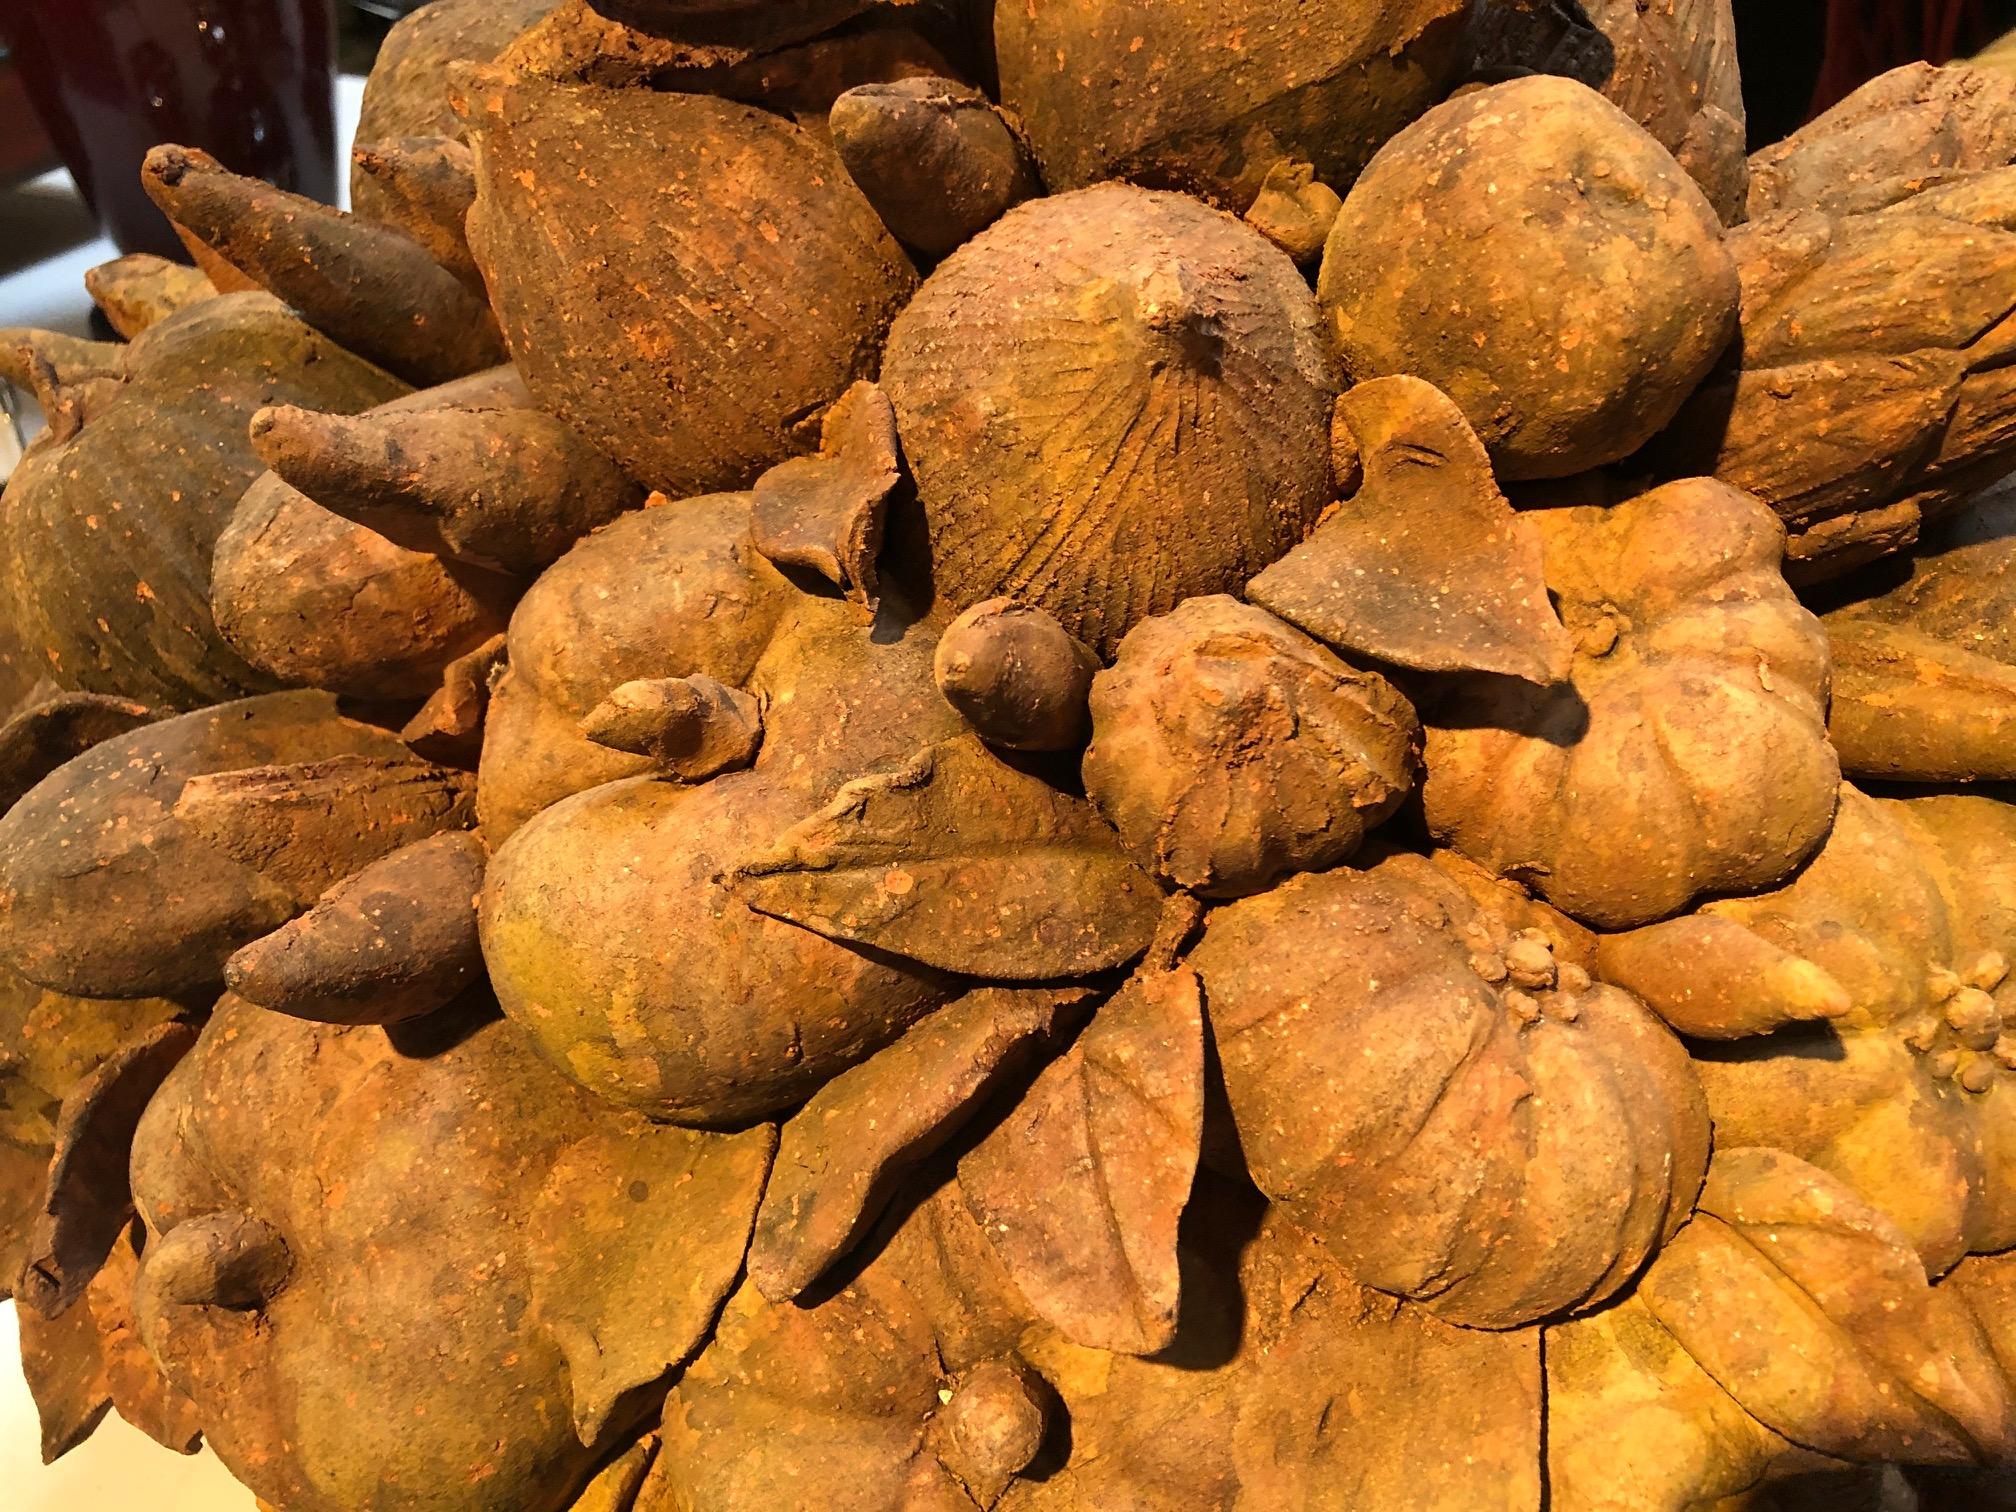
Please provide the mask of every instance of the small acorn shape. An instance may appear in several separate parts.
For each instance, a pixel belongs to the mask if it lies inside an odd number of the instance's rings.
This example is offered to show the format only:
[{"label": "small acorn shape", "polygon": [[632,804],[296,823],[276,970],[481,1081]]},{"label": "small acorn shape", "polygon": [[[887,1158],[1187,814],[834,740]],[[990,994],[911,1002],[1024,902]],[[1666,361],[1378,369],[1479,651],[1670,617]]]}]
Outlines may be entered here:
[{"label": "small acorn shape", "polygon": [[1095,655],[1046,612],[1005,598],[981,602],[957,617],[940,638],[934,658],[934,673],[940,693],[988,743],[1010,750],[1061,751],[1081,748],[1092,733],[1088,697],[1100,665]]}]

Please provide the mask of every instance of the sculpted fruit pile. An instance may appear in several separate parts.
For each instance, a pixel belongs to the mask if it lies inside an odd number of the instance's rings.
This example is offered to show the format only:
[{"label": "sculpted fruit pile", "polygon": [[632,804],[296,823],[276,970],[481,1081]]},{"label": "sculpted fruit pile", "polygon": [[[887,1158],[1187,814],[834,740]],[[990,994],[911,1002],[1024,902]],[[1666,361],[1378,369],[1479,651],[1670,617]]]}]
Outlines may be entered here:
[{"label": "sculpted fruit pile", "polygon": [[0,364],[48,414],[0,518],[0,1255],[52,1458],[115,1410],[176,1450],[207,1442],[266,1505],[289,1512],[1341,1512],[2016,1507],[2016,811],[2016,330],[2016,81],[1966,68],[1901,70],[1747,161],[1728,0],[561,0],[439,0],[397,27],[368,90],[350,214],[297,199],[171,144],[145,170],[198,267],[123,258],[90,278],[121,343],[6,332]]}]

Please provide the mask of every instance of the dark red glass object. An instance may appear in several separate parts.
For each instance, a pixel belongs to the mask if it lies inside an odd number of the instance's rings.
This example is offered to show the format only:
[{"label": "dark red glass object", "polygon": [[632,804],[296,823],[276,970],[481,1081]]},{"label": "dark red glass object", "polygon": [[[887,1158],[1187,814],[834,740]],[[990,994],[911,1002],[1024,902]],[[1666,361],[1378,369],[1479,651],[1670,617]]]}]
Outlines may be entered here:
[{"label": "dark red glass object", "polygon": [[184,256],[172,230],[140,189],[140,166],[149,147],[173,141],[209,151],[226,166],[324,201],[334,200],[337,170],[334,115],[334,26],[330,0],[0,0],[0,26],[35,108],[110,237],[122,251]]}]

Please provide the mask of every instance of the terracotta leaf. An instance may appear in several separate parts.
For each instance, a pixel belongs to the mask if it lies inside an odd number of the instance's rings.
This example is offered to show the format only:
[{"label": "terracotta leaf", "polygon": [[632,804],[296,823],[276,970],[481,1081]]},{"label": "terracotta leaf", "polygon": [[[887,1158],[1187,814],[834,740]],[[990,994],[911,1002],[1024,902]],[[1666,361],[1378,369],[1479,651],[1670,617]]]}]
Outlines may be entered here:
[{"label": "terracotta leaf", "polygon": [[1750,1148],[1721,1151],[1711,1169],[1696,1218],[1674,1238],[1642,1281],[1640,1293],[1656,1318],[1727,1392],[1763,1423],[1806,1447],[1851,1459],[1960,1463],[2006,1455],[2011,1439],[2010,1395],[1981,1333],[1961,1302],[1934,1291],[1902,1231],[1836,1179],[1782,1151]]},{"label": "terracotta leaf", "polygon": [[690,1356],[706,1338],[738,1275],[777,1135],[769,1124],[733,1136],[659,1126],[632,1117],[612,1136],[581,1140],[557,1158],[528,1220],[531,1315],[567,1356],[576,1429],[584,1445],[600,1437],[624,1392],[651,1382]]},{"label": "terracotta leaf", "polygon": [[824,417],[820,455],[784,461],[757,479],[750,536],[758,551],[779,566],[805,568],[841,588],[852,601],[872,608],[879,589],[875,562],[881,548],[890,498],[902,480],[894,410],[881,390],[866,382],[853,385]]},{"label": "terracotta leaf", "polygon": [[658,1453],[661,1441],[654,1435],[649,1435],[627,1449],[599,1471],[569,1507],[568,1512],[629,1512],[639,1505],[639,1495]]},{"label": "terracotta leaf", "polygon": [[1454,1327],[1424,1309],[1362,1290],[1322,1262],[1320,1248],[1285,1237],[1279,1254],[1251,1280],[1284,1288],[1279,1334],[1240,1387],[1232,1450],[1240,1484],[1234,1512],[1271,1512],[1284,1508],[1460,1508],[1482,1512],[1537,1512],[1542,1505],[1541,1460],[1543,1401],[1540,1339],[1536,1330],[1497,1332]]},{"label": "terracotta leaf", "polygon": [[173,1021],[155,1027],[111,1056],[65,1096],[55,1132],[55,1153],[16,1292],[17,1300],[47,1317],[56,1317],[78,1301],[130,1221],[134,1205],[127,1171],[135,1130],[149,1100],[197,1039],[195,1027]]},{"label": "terracotta leaf", "polygon": [[784,1124],[778,1157],[758,1219],[748,1263],[751,1278],[766,1297],[779,1303],[797,1297],[876,1219],[898,1182],[941,1147],[1000,1085],[1042,1054],[1083,992],[980,988],[921,1021],[893,1045],[826,1084],[799,1113]]},{"label": "terracotta leaf", "polygon": [[1140,955],[1153,936],[1162,898],[1156,886],[1126,855],[1091,806],[1000,760],[976,738],[959,738],[932,746],[897,770],[849,782],[824,811],[795,826],[731,872],[731,884],[751,908],[840,941],[872,947],[943,969],[1019,982],[1069,977],[1118,966]]},{"label": "terracotta leaf", "polygon": [[1568,676],[1571,643],[1548,601],[1539,536],[1516,516],[1494,481],[1485,449],[1454,402],[1430,384],[1407,375],[1361,383],[1339,399],[1339,427],[1355,441],[1364,479],[1357,493],[1326,516],[1309,539],[1249,583],[1248,597],[1337,648],[1424,670],[1493,672],[1548,685]]},{"label": "terracotta leaf", "polygon": [[174,815],[216,849],[308,905],[351,868],[341,866],[346,854],[361,866],[435,833],[470,828],[474,817],[474,778],[415,758],[342,755],[318,761],[250,768],[191,777],[175,802]]},{"label": "terracotta leaf", "polygon": [[447,765],[472,768],[479,757],[493,680],[500,675],[508,662],[505,636],[499,634],[449,663],[443,671],[440,684],[401,730],[401,738],[423,757]]},{"label": "terracotta leaf", "polygon": [[194,1453],[202,1441],[201,1424],[194,1402],[173,1386],[139,1337],[132,1310],[132,1295],[139,1259],[133,1226],[128,1226],[88,1289],[85,1300],[100,1335],[106,1379],[117,1415],[165,1447],[180,1453]]},{"label": "terracotta leaf", "polygon": [[53,1320],[28,1310],[18,1313],[22,1371],[40,1417],[42,1462],[49,1465],[89,1438],[113,1403],[98,1328],[88,1308],[73,1308]]},{"label": "terracotta leaf", "polygon": [[1545,1334],[1547,1409],[1546,1473],[1555,1508],[1584,1510],[1719,1505],[1718,1499],[1751,1490],[1782,1459],[1806,1454],[1747,1413],[1657,1320],[1641,1296],[1632,1295],[1613,1306],[1550,1327]]},{"label": "terracotta leaf", "polygon": [[1154,1353],[1174,1338],[1180,1288],[1176,1248],[1178,1225],[1194,1180],[1203,1128],[1203,1011],[1196,977],[1181,968],[1134,979],[1101,1009],[1068,1054],[1045,1071],[1002,1124],[959,1161],[960,1181],[969,1208],[1034,1310],[1076,1343],[1133,1354]]}]

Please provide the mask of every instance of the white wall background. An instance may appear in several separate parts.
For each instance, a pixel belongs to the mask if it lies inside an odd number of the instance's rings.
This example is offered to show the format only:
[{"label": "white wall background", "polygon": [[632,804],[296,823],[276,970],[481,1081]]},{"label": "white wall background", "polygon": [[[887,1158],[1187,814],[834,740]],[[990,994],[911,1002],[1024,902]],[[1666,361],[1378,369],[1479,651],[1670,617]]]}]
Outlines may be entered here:
[{"label": "white wall background", "polygon": [[18,1329],[12,1301],[0,1305],[0,1505],[8,1512],[92,1512],[121,1507],[144,1508],[149,1512],[251,1512],[256,1501],[208,1450],[186,1457],[163,1448],[110,1412],[90,1439],[50,1467],[40,1464],[38,1417],[19,1369]]}]

